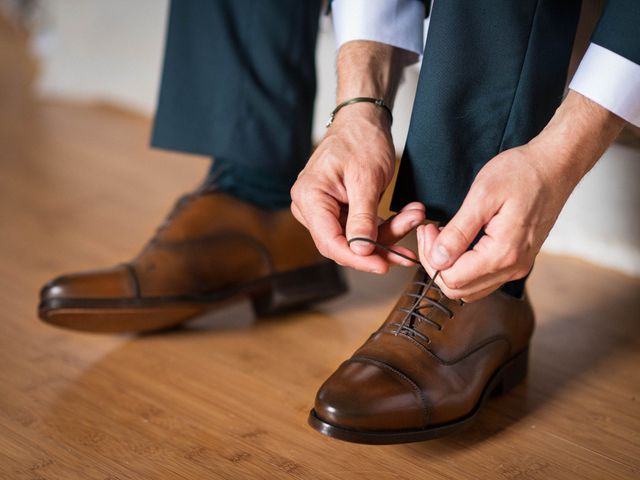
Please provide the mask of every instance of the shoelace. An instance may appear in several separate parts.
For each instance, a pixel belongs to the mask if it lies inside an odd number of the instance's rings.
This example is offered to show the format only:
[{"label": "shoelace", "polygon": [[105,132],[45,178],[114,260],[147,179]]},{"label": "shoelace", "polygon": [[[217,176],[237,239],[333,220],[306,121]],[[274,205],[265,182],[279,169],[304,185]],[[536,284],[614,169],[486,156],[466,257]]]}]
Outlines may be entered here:
[{"label": "shoelace", "polygon": [[151,244],[157,241],[162,232],[168,227],[176,216],[192,201],[199,196],[211,192],[218,190],[217,180],[225,168],[221,168],[206,178],[204,182],[192,192],[184,195],[177,200],[170,212],[163,221],[157,228],[150,242],[149,243]]},{"label": "shoelace", "polygon": [[[437,322],[421,312],[421,310],[426,309],[436,308],[444,313],[451,319],[454,315],[451,309],[450,309],[435,299],[428,296],[429,291],[435,291],[442,299],[443,295],[441,289],[434,283],[440,272],[436,271],[432,277],[430,277],[428,282],[422,281],[415,281],[414,284],[422,287],[419,294],[408,292],[403,294],[415,299],[410,308],[399,307],[398,310],[405,313],[403,320],[397,324],[397,328],[394,334],[397,335],[401,333],[420,338],[428,344],[431,342],[430,338],[417,330],[417,324],[424,322],[438,330],[442,330],[443,326]],[[417,264],[426,276],[426,271],[419,261],[374,240],[364,237],[355,237],[348,240],[349,245],[355,241],[360,241],[372,244],[377,248],[388,252]],[[461,306],[464,303],[460,301]]]},{"label": "shoelace", "polygon": [[192,193],[181,196],[176,202],[172,208],[170,212],[165,218],[162,223],[158,226],[148,245],[152,245],[158,241],[161,234],[171,223],[175,217],[179,212],[183,209],[197,196],[193,193]]}]

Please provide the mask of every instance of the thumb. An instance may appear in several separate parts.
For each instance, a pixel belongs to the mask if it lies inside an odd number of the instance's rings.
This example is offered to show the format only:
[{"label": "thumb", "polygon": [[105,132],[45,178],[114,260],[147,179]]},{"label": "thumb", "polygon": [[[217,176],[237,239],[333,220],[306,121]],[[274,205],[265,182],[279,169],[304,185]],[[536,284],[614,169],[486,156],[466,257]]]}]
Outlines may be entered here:
[{"label": "thumb", "polygon": [[430,265],[436,269],[441,270],[449,268],[469,247],[478,234],[484,226],[490,219],[493,214],[492,210],[487,208],[487,203],[474,200],[470,202],[467,198],[455,216],[442,229],[439,234],[435,239],[431,247],[428,258]]},{"label": "thumb", "polygon": [[[349,208],[346,226],[346,236],[347,240],[360,237],[376,240],[378,232],[378,218],[377,214],[378,202],[378,197],[375,193],[372,188],[361,188],[348,192],[349,204]],[[349,244],[353,252],[360,255],[370,255],[375,250],[375,246],[367,242],[356,241]]]}]

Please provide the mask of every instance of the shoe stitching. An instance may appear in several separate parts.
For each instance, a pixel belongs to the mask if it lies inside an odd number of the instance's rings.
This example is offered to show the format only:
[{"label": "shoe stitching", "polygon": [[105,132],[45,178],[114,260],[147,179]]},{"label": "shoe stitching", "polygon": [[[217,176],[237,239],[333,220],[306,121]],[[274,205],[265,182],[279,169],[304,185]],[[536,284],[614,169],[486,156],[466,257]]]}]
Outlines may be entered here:
[{"label": "shoe stitching", "polygon": [[344,363],[357,362],[369,363],[381,368],[382,368],[390,372],[396,377],[405,381],[417,394],[421,402],[422,406],[421,410],[424,416],[424,426],[428,425],[430,420],[431,414],[432,406],[425,396],[422,390],[414,380],[400,370],[385,362],[365,356],[358,355],[350,358]]},{"label": "shoe stitching", "polygon": [[[432,339],[418,331],[413,323],[415,320],[426,323],[438,330],[442,330],[443,326],[418,311],[424,308],[430,308],[435,307],[444,312],[450,319],[454,316],[453,312],[437,300],[426,296],[427,292],[432,289],[437,292],[443,297],[447,298],[434,283],[440,272],[436,271],[432,277],[427,276],[426,272],[419,261],[374,240],[363,237],[354,237],[347,242],[362,241],[370,243],[376,247],[403,258],[419,265],[419,269],[423,271],[428,280],[413,283],[421,286],[421,294],[405,293],[405,295],[416,298],[411,308],[397,308],[406,314],[394,332],[388,332],[384,329],[389,325],[383,325],[377,332],[384,333],[392,333],[397,336],[401,335],[432,356],[441,364],[446,366],[455,364],[461,361],[490,344],[497,341],[505,341],[511,353],[513,349],[510,339],[503,335],[498,335],[488,338],[464,352],[457,359],[449,360],[443,358],[413,338],[415,334],[430,344]],[[464,305],[464,302],[460,301],[460,305]],[[422,305],[423,300],[428,302]]]},{"label": "shoe stitching", "polygon": [[170,212],[160,226],[157,228],[155,233],[144,249],[145,252],[151,246],[160,246],[170,249],[175,248],[184,244],[196,244],[200,242],[216,240],[222,238],[239,238],[247,240],[255,246],[262,256],[270,273],[275,273],[274,263],[270,253],[266,246],[251,236],[238,232],[220,232],[212,235],[208,235],[194,239],[189,239],[178,242],[171,242],[163,241],[160,236],[169,226],[174,218],[191,203],[199,198],[220,193],[214,181],[211,185],[206,182],[195,191],[184,195],[177,200]]},{"label": "shoe stitching", "polygon": [[[460,356],[454,359],[450,360],[442,358],[433,351],[427,348],[411,337],[405,336],[406,339],[414,343],[419,348],[433,357],[443,366],[452,366],[466,359],[486,347],[496,342],[503,341],[507,344],[510,354],[513,349],[511,343],[507,337],[503,335],[497,335],[488,338],[462,353]],[[389,332],[380,332],[383,333],[391,333]]]}]

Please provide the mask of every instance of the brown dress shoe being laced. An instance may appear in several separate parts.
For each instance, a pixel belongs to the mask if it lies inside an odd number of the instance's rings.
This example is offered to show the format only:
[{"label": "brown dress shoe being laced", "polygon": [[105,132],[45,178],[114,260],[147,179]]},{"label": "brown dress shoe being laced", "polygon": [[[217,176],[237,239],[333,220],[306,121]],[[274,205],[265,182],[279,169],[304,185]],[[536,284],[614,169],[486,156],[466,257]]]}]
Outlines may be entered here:
[{"label": "brown dress shoe being laced", "polygon": [[38,313],[41,320],[54,325],[78,330],[98,332],[122,332],[154,330],[182,324],[220,305],[231,298],[249,297],[258,315],[268,315],[300,307],[336,296],[346,291],[344,280],[337,266],[320,255],[306,229],[295,220],[289,210],[266,211],[214,189],[201,189],[181,197],[167,219],[141,253],[130,262],[106,269],[63,275],[49,282],[41,291]]},{"label": "brown dress shoe being laced", "polygon": [[319,390],[308,420],[311,426],[322,433],[346,441],[374,444],[389,444],[427,440],[451,433],[469,424],[476,416],[489,396],[495,392],[505,392],[525,377],[527,369],[528,346],[534,324],[533,312],[527,297],[515,298],[499,290],[477,302],[466,304],[446,298],[421,267],[391,313],[379,329],[374,332],[364,344],[329,377]]}]

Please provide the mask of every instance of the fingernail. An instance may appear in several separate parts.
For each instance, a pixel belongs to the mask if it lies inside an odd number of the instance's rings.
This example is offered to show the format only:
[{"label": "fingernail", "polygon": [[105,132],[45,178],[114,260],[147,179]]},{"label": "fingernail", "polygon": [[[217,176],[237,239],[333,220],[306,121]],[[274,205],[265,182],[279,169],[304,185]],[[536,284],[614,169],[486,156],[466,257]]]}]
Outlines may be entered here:
[{"label": "fingernail", "polygon": [[431,255],[431,262],[436,266],[445,264],[449,261],[450,257],[446,249],[442,245],[438,245],[433,251]]},{"label": "fingernail", "polygon": [[416,220],[412,220],[410,224],[410,228],[414,228],[420,224],[420,221]]},{"label": "fingernail", "polygon": [[350,244],[350,248],[356,253],[363,254],[369,253],[372,249],[372,245],[366,242],[360,241],[355,241]]},{"label": "fingernail", "polygon": [[379,270],[375,269],[371,270],[371,273],[377,274],[381,275],[383,272]]}]

